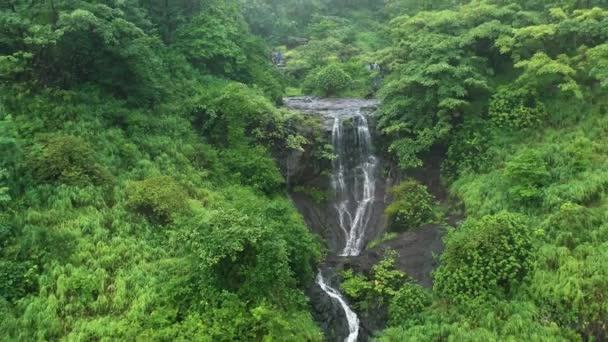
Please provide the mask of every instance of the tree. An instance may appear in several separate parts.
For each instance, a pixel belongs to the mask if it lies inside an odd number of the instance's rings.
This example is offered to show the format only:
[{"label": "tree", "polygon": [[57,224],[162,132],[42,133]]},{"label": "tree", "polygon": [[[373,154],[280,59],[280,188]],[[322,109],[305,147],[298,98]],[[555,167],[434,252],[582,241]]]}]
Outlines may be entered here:
[{"label": "tree", "polygon": [[179,50],[188,58],[191,63],[204,71],[222,75],[230,75],[238,71],[246,61],[246,54],[238,43],[247,32],[246,25],[234,3],[214,1],[213,4],[197,15],[189,22],[178,29],[176,33],[176,44]]},{"label": "tree", "polygon": [[311,74],[305,79],[304,90],[308,92],[325,96],[333,96],[337,95],[342,91],[349,88],[352,78],[337,64],[331,64]]},{"label": "tree", "polygon": [[548,95],[555,94],[559,92],[571,95],[581,100],[583,96],[580,87],[573,77],[577,72],[567,64],[567,60],[554,60],[545,54],[538,52],[529,60],[523,60],[515,64],[515,67],[523,69],[522,73],[519,77],[516,82],[518,86],[537,91],[542,90],[549,93]]}]

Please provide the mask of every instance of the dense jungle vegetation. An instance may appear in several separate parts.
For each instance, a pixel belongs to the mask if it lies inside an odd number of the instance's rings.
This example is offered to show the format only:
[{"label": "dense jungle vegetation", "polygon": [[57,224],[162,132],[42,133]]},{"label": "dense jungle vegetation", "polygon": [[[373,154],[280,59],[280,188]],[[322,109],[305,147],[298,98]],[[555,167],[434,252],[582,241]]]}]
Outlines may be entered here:
[{"label": "dense jungle vegetation", "polygon": [[[341,288],[359,312],[383,305],[389,313],[386,330],[377,332],[378,341],[600,341],[608,339],[608,14],[606,0],[177,0],[7,0],[0,2],[0,341],[322,341],[324,335],[312,318],[304,289],[312,283],[323,249],[286,195],[286,183],[274,158],[281,150],[314,148],[315,141],[301,135],[294,127],[316,124],[301,115],[279,107],[284,95],[376,97],[382,101],[377,120],[387,158],[405,170],[422,165],[429,151],[443,150],[442,179],[465,222],[448,230],[431,290],[420,286],[392,266],[399,256],[391,251],[367,276],[348,270]],[[439,218],[432,198],[421,185],[409,180],[392,190],[395,200],[387,211],[392,230],[387,239]],[[282,51],[286,64],[276,68],[269,58],[273,51]]]}]

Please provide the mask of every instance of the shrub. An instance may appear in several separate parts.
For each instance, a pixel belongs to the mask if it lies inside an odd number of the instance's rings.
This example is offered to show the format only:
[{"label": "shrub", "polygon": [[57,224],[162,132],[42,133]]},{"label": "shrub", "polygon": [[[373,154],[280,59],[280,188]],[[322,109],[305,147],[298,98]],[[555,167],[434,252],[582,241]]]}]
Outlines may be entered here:
[{"label": "shrub", "polygon": [[167,176],[161,176],[146,179],[142,181],[133,182],[129,182],[126,187],[127,197],[127,206],[157,223],[166,224],[170,222],[176,214],[187,212],[187,195],[183,188],[172,178]]},{"label": "shrub", "polygon": [[242,184],[249,186],[268,194],[278,191],[284,184],[284,180],[275,162],[266,150],[262,147],[251,147],[247,149],[237,149],[224,151],[222,154],[224,161],[232,175]]},{"label": "shrub", "polygon": [[442,295],[459,300],[475,297],[496,294],[502,291],[506,293],[527,275],[532,267],[533,249],[530,229],[526,225],[524,219],[521,215],[505,212],[496,215],[486,216],[479,221],[469,220],[458,229],[450,232],[446,240],[446,248],[440,260],[440,266],[434,275],[435,284],[434,288]]},{"label": "shrub", "polygon": [[304,82],[303,88],[306,92],[324,96],[333,96],[339,94],[339,92],[348,88],[352,81],[351,76],[347,73],[337,64],[331,64],[314,73],[309,74]]},{"label": "shrub", "polygon": [[37,267],[30,262],[20,263],[7,260],[0,260],[0,296],[10,301],[18,299],[35,290],[37,285]]},{"label": "shrub", "polygon": [[354,305],[360,310],[367,310],[380,308],[388,304],[398,291],[408,280],[408,276],[403,272],[395,268],[395,263],[398,256],[397,252],[391,249],[386,249],[382,260],[372,267],[371,274],[371,278],[348,269],[342,272],[343,281],[340,286],[342,291],[353,300]]},{"label": "shrub", "polygon": [[473,120],[462,125],[452,136],[447,153],[447,157],[442,164],[442,173],[452,180],[457,176],[466,172],[479,172],[489,168],[492,155],[488,152],[490,143],[491,132],[488,125],[483,120]]},{"label": "shrub", "polygon": [[546,114],[546,110],[542,102],[538,100],[539,96],[525,89],[512,89],[508,87],[501,87],[498,91],[492,98],[489,105],[489,113],[493,121],[500,126],[506,126],[518,128],[534,127],[541,123]]},{"label": "shrub", "polygon": [[533,149],[525,149],[507,162],[504,171],[505,176],[511,181],[513,185],[510,190],[511,194],[518,202],[531,203],[540,199],[542,194],[542,189],[550,177],[546,162],[544,161],[542,153]]},{"label": "shrub", "polygon": [[398,289],[404,284],[408,277],[405,273],[395,268],[395,263],[399,256],[395,250],[390,249],[386,249],[382,260],[372,267],[372,273],[374,280],[374,292],[382,298],[390,298],[395,295]]},{"label": "shrub", "polygon": [[85,141],[80,138],[72,136],[60,136],[53,137],[34,146],[30,153],[28,161],[28,166],[36,179],[42,182],[57,182],[72,185],[80,185],[91,183],[98,185],[108,182],[111,178],[109,172],[97,163],[97,157],[93,148]]},{"label": "shrub", "polygon": [[412,318],[412,316],[420,312],[431,303],[431,297],[429,292],[421,286],[414,283],[408,282],[399,289],[389,303],[389,326],[396,326],[403,322]]},{"label": "shrub", "polygon": [[[373,283],[369,280],[363,274],[355,273],[351,270],[345,270],[342,274],[343,280],[340,285],[342,291],[351,298],[354,299],[357,304],[363,303],[371,293],[373,290]],[[367,307],[364,304],[363,307]]]},{"label": "shrub", "polygon": [[10,202],[11,198],[10,194],[9,193],[9,187],[5,186],[5,180],[8,176],[8,172],[4,169],[0,168],[0,210],[3,209],[4,205],[5,205]]},{"label": "shrub", "polygon": [[282,123],[282,113],[258,90],[239,83],[231,82],[217,82],[202,96],[198,98],[196,106],[192,113],[195,120],[195,125],[200,127],[202,134],[207,142],[219,147],[225,147],[229,148],[242,145],[244,143],[259,143],[269,145],[285,139]]},{"label": "shrub", "polygon": [[434,217],[434,213],[433,196],[427,190],[425,186],[414,180],[409,180],[401,183],[400,185],[393,187],[390,191],[394,199],[392,203],[387,208],[385,212],[387,216],[389,224],[389,229],[401,232],[420,227],[422,225],[431,222]]},{"label": "shrub", "polygon": [[569,202],[562,204],[558,211],[551,214],[543,223],[543,230],[546,234],[548,240],[559,246],[563,246],[573,250],[578,246],[587,243],[593,242],[593,240],[605,241],[608,236],[601,236],[603,230],[598,228],[602,225],[602,215],[603,211],[582,206]]}]

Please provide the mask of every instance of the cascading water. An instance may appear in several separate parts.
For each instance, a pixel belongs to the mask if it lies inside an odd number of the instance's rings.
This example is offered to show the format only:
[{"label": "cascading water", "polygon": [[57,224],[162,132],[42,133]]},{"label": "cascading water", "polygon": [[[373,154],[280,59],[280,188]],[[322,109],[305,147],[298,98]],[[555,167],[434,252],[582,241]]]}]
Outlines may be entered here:
[{"label": "cascading water", "polygon": [[[335,195],[335,208],[339,225],[345,237],[345,244],[340,256],[356,256],[360,254],[364,240],[367,226],[371,216],[375,192],[375,173],[377,165],[377,159],[372,153],[372,144],[368,121],[359,108],[354,111],[335,112],[332,133],[332,144],[336,155],[332,163],[332,185]],[[344,342],[353,342],[357,340],[359,332],[359,319],[342,297],[340,293],[326,284],[323,274],[319,272],[317,279],[317,283],[325,293],[339,302],[345,312],[349,328],[349,334]],[[346,122],[352,125],[347,131],[353,136],[347,135],[343,126]]]},{"label": "cascading water", "polygon": [[[377,158],[373,155],[372,140],[368,121],[363,108],[375,106],[376,102],[372,100],[315,100],[308,98],[293,98],[286,101],[288,107],[312,113],[322,112],[331,123],[331,139],[335,156],[332,162],[331,186],[334,192],[333,210],[344,242],[335,253],[342,257],[358,256],[363,248],[366,237],[366,231],[373,213],[376,189],[376,172],[378,164]],[[348,336],[343,340],[347,342],[354,342],[358,340],[360,329],[360,321],[356,314],[350,307],[339,291],[329,285],[321,269],[316,277],[316,282],[323,292],[328,296],[339,303],[348,321]]]},{"label": "cascading water", "polygon": [[[332,142],[336,157],[333,161],[332,185],[336,198],[335,209],[338,216],[339,225],[345,236],[345,245],[340,256],[356,256],[360,254],[365,235],[365,231],[370,219],[375,197],[375,173],[377,165],[377,159],[372,153],[371,136],[367,119],[358,108],[356,112],[345,115],[336,114],[332,131]],[[344,136],[343,127],[344,117],[352,121],[353,127],[350,131],[353,136],[349,138]],[[352,142],[352,146],[345,145]]]},{"label": "cascading water", "polygon": [[330,286],[326,284],[326,282],[321,271],[317,274],[316,282],[327,295],[334,299],[338,301],[345,313],[348,323],[349,330],[349,334],[347,338],[345,338],[345,342],[356,342],[359,334],[359,320],[356,314],[348,305],[339,292]]}]

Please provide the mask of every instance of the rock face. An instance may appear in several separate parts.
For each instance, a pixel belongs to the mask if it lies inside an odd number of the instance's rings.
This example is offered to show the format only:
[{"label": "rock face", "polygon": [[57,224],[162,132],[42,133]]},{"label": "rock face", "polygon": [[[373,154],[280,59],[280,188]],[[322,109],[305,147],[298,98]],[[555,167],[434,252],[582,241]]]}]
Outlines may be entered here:
[{"label": "rock face", "polygon": [[[333,145],[340,162],[320,159],[308,148],[303,151],[291,151],[277,158],[290,188],[291,198],[312,231],[322,237],[328,251],[328,256],[320,268],[325,284],[339,290],[340,279],[339,274],[342,269],[349,268],[369,274],[372,266],[381,260],[387,247],[396,250],[400,256],[396,263],[397,267],[425,286],[431,286],[431,272],[436,263],[433,254],[442,251],[441,231],[437,225],[425,226],[418,230],[402,234],[399,238],[384,243],[370,250],[365,249],[366,244],[386,231],[386,221],[383,214],[389,200],[385,189],[398,183],[402,174],[386,164],[376,153],[362,149],[362,144],[361,139],[365,139],[365,134],[356,131],[363,129],[359,117],[351,113],[363,114],[372,141],[379,140],[375,133],[374,113],[377,102],[373,100],[347,99],[317,99],[308,97],[284,98],[285,107],[303,112],[321,122],[323,143]],[[312,306],[313,315],[323,330],[328,341],[345,341],[352,337],[344,307],[319,286],[318,282],[307,290]],[[356,220],[352,217],[360,206],[366,190],[371,192],[365,196],[374,199],[364,208],[365,226],[360,245],[353,248],[345,248],[349,237],[348,230]],[[386,312],[376,312],[368,316],[358,315],[359,326],[356,341],[367,341],[373,332],[383,328],[387,319]],[[358,174],[351,169],[366,169],[373,174],[373,188],[363,181],[362,172]],[[340,223],[340,211],[336,209],[341,203],[348,208],[348,219],[351,224]],[[308,188],[321,189],[326,196],[321,200],[302,190]],[[423,178],[423,183],[438,183],[438,179],[424,179],[426,175],[436,174],[422,171],[417,174]],[[307,137],[313,136],[310,127],[299,127],[298,132]],[[341,145],[336,145],[336,117],[340,118],[339,122]],[[336,176],[340,171],[339,167],[345,168],[343,180]],[[344,188],[340,190],[340,181]]]}]

